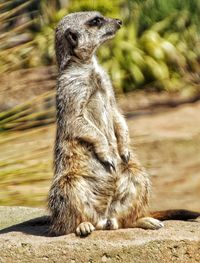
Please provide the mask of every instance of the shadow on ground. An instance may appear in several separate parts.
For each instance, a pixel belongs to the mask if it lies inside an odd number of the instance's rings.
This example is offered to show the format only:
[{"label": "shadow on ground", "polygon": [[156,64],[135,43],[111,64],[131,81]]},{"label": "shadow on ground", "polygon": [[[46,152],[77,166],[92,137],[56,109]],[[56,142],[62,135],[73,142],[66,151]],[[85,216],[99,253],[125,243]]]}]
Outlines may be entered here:
[{"label": "shadow on ground", "polygon": [[9,227],[3,228],[5,229],[0,230],[0,234],[5,234],[11,232],[20,232],[31,235],[40,236],[44,236],[49,237],[51,236],[49,232],[50,221],[50,217],[48,216],[40,216],[42,217],[37,217],[30,220],[25,221],[21,223],[13,225]]}]

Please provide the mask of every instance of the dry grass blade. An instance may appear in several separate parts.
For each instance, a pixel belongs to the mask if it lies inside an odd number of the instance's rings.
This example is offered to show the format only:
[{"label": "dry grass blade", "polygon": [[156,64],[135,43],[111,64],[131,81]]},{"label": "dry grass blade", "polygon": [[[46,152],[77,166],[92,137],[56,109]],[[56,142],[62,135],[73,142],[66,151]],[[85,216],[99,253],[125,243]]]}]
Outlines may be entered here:
[{"label": "dry grass blade", "polygon": [[19,12],[23,10],[23,9],[27,7],[32,3],[33,3],[34,0],[30,0],[26,1],[25,3],[23,3],[16,7],[11,9],[11,10],[3,12],[5,13],[0,14],[0,22],[5,22],[6,19],[10,18],[10,17],[15,15]]},{"label": "dry grass blade", "polygon": [[21,48],[26,49],[24,48],[33,47],[31,46],[35,43],[33,39],[32,41],[29,41],[29,42],[14,46],[15,47],[11,47],[5,50],[0,51],[0,55],[1,57],[3,56],[7,56],[5,55],[12,53],[10,52],[15,52],[21,49]]},{"label": "dry grass blade", "polygon": [[[14,204],[19,204],[19,199],[25,205],[33,203],[36,205],[40,205],[45,203],[49,183],[52,176],[52,149],[54,137],[54,130],[51,125],[30,130],[6,132],[7,133],[0,133],[1,150],[0,157],[0,175],[2,188],[3,188],[0,194],[0,204],[6,204],[6,202]],[[30,195],[30,191],[37,195],[33,199],[33,195]],[[14,194],[16,198],[12,198]]]},{"label": "dry grass blade", "polygon": [[32,25],[36,22],[36,18],[35,20],[29,21],[25,23],[22,24],[22,25],[15,27],[12,31],[1,34],[0,39],[0,41],[4,41],[8,39],[10,37],[16,34],[17,33],[23,33],[25,29],[26,29]]},{"label": "dry grass blade", "polygon": [[0,9],[2,9],[8,7],[10,4],[15,2],[15,0],[6,0],[8,1],[3,0],[6,2],[0,3]]},{"label": "dry grass blade", "polygon": [[55,120],[55,114],[54,99],[55,93],[54,91],[50,91],[36,97],[36,98],[32,99],[27,102],[15,107],[10,110],[6,111],[0,113],[0,131],[11,130],[16,130],[29,129],[35,127],[46,125],[54,122]]},{"label": "dry grass blade", "polygon": [[0,72],[4,72],[11,71],[30,66],[30,64],[34,64],[34,49],[37,45],[34,40],[35,29],[40,27],[39,16],[40,5],[40,1],[32,0],[14,0],[12,1],[1,1],[0,8],[0,54],[1,58],[0,67]]}]

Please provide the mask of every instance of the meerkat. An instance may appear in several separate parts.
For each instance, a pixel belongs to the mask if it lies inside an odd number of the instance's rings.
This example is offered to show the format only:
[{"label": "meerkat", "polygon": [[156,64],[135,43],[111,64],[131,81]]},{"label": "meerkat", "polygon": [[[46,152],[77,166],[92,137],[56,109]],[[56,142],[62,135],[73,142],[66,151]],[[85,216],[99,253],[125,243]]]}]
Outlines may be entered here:
[{"label": "meerkat", "polygon": [[[95,54],[96,50],[106,41],[113,38],[122,25],[122,20],[108,18],[95,11],[73,13],[65,16],[57,26],[55,36],[55,46],[58,68],[57,93],[56,97],[57,117],[57,130],[55,143],[54,160],[55,171],[49,194],[48,206],[51,214],[51,231],[56,235],[62,235],[74,232],[79,236],[85,236],[96,230],[140,227],[146,229],[160,229],[164,224],[159,220],[150,216],[148,211],[149,195],[151,186],[149,177],[130,148],[128,127],[124,118],[117,106],[111,82],[107,74],[98,63]],[[162,220],[167,214],[169,219],[174,216],[173,211],[154,214]],[[188,218],[196,218],[199,214],[189,214]]]}]

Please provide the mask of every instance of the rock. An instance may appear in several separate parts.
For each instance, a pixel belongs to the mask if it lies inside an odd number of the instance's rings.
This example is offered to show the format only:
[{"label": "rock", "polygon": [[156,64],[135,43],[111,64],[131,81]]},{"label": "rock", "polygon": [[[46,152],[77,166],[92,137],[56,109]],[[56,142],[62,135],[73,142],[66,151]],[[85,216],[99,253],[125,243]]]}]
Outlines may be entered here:
[{"label": "rock", "polygon": [[94,231],[91,236],[84,238],[78,238],[73,234],[57,237],[52,237],[48,236],[48,217],[44,209],[29,208],[21,207],[0,207],[0,223],[1,227],[0,236],[0,262],[4,263],[21,263],[25,262],[30,263],[34,262],[37,263],[51,262],[60,263],[97,263],[122,262],[126,263],[130,262],[139,263],[155,263],[160,262],[165,263],[187,263],[200,262],[200,219],[194,222],[168,221],[165,222],[165,227],[159,230],[125,229],[114,231]]}]

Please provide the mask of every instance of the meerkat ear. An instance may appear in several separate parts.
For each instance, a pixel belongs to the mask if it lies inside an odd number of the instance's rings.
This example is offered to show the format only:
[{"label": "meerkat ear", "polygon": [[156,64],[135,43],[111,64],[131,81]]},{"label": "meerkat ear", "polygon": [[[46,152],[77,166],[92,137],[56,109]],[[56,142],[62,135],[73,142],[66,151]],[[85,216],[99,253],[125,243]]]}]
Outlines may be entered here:
[{"label": "meerkat ear", "polygon": [[68,42],[71,46],[73,48],[77,47],[78,43],[78,32],[75,31],[70,29],[69,27],[65,32],[65,37]]},{"label": "meerkat ear", "polygon": [[61,64],[60,66],[61,70],[64,70],[69,62],[73,53],[74,48],[78,46],[78,33],[74,31],[73,31],[69,28],[65,31],[64,36],[67,42],[64,46],[64,56],[62,58]]}]

